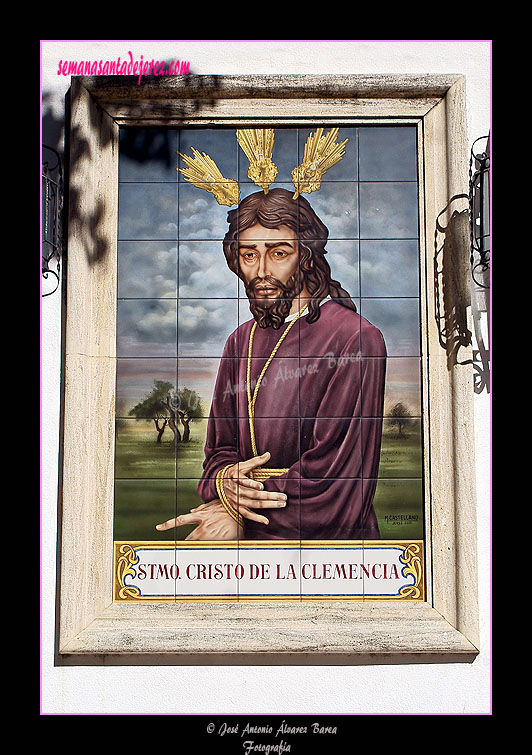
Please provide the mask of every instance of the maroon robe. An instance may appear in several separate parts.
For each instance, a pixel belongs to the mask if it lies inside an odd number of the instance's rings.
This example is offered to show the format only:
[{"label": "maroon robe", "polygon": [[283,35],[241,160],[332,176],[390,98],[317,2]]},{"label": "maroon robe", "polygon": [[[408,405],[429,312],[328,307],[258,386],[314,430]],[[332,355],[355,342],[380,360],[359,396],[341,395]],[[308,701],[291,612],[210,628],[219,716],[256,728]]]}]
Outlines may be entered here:
[{"label": "maroon robe", "polygon": [[[307,312],[294,324],[268,368],[259,389],[255,407],[255,433],[258,455],[270,451],[271,457],[265,467],[288,468],[288,472],[264,481],[265,490],[287,493],[288,498],[286,508],[255,509],[269,519],[268,525],[244,519],[244,539],[321,540],[347,540],[378,539],[380,535],[372,502],[376,488],[381,439],[386,356],[384,340],[379,330],[358,314],[331,299],[321,304],[319,320],[311,324],[306,322]],[[219,368],[208,425],[205,450],[204,473],[197,489],[204,502],[216,499],[215,475],[223,466],[253,458],[247,406],[246,375],[249,334],[254,320],[250,320],[239,327],[228,339]],[[288,324],[288,320],[278,329],[256,327],[254,335],[251,374],[252,393],[261,370]]]}]

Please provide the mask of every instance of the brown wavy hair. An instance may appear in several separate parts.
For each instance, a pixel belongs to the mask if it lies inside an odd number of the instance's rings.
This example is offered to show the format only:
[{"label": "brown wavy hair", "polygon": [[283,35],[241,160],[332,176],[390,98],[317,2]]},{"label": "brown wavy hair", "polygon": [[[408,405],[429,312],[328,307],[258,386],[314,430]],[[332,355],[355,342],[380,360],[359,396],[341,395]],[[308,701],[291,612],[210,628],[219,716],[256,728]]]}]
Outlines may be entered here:
[{"label": "brown wavy hair", "polygon": [[223,248],[228,266],[237,276],[244,280],[240,270],[238,255],[238,234],[258,223],[267,228],[276,228],[282,225],[287,226],[295,232],[298,238],[300,254],[300,271],[311,298],[308,305],[309,313],[306,319],[310,324],[320,318],[320,302],[328,296],[335,299],[344,306],[356,312],[356,306],[348,292],[344,290],[339,282],[332,279],[330,267],[325,257],[329,231],[316,214],[308,201],[301,194],[295,201],[291,192],[282,188],[274,188],[266,194],[262,191],[254,193],[244,198],[237,209],[229,210],[227,218],[229,226],[223,242]]}]

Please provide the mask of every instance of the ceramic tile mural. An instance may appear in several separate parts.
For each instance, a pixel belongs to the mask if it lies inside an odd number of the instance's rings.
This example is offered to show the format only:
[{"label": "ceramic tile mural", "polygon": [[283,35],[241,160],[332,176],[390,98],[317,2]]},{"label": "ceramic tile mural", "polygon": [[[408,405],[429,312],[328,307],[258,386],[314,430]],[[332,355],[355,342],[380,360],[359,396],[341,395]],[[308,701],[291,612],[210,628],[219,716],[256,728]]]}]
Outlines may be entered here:
[{"label": "ceramic tile mural", "polygon": [[248,600],[424,600],[424,518],[417,151],[415,126],[316,127],[248,130],[210,129],[123,128],[120,132],[114,554],[115,601]]}]

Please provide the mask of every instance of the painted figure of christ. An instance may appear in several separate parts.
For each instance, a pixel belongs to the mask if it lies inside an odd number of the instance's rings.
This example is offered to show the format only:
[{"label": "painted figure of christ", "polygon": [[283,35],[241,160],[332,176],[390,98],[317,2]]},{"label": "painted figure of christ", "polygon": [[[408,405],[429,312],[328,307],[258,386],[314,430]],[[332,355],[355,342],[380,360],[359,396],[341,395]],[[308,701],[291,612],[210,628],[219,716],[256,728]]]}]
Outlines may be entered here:
[{"label": "painted figure of christ", "polygon": [[197,490],[204,503],[191,511],[157,526],[158,531],[196,523],[187,540],[378,540],[379,530],[373,504],[379,465],[387,349],[380,331],[359,314],[350,296],[332,276],[325,254],[328,230],[306,199],[281,188],[253,193],[227,214],[229,226],[222,246],[228,266],[244,282],[251,316],[228,337],[219,367],[207,429],[203,474]]}]

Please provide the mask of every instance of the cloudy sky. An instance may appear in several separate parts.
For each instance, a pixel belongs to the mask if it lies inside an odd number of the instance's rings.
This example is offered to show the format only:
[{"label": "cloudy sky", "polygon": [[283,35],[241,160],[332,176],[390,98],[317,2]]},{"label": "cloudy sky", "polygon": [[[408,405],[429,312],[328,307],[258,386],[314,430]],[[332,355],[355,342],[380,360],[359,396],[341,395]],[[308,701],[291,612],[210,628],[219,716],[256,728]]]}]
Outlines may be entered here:
[{"label": "cloudy sky", "polygon": [[[214,373],[212,360],[220,358],[226,338],[249,313],[237,299],[244,294],[238,280],[227,267],[220,242],[226,232],[228,207],[218,205],[211,194],[188,184],[176,168],[184,166],[176,150],[191,155],[191,146],[212,156],[226,179],[240,178],[241,197],[259,189],[247,179],[248,160],[238,145],[233,129],[153,130],[121,131],[119,203],[119,296],[117,347],[119,358],[148,360],[141,372],[154,360],[178,358],[210,360],[208,370],[188,367],[205,393]],[[334,277],[351,294],[361,314],[382,330],[390,357],[395,360],[389,379],[390,396],[407,390],[415,403],[419,385],[418,362],[420,351],[416,133],[414,127],[340,128],[339,140],[349,139],[344,158],[324,175],[321,191],[305,195],[329,230],[328,259]],[[273,160],[280,170],[276,184],[292,191],[291,170],[301,162],[309,129],[276,129]],[[130,394],[140,391],[130,385]],[[154,373],[161,372],[154,362]]]}]

